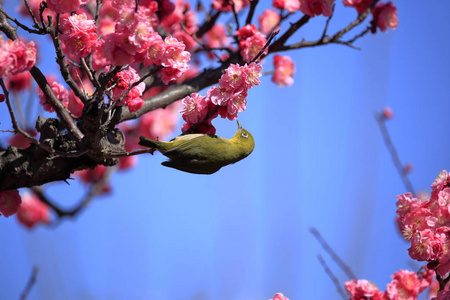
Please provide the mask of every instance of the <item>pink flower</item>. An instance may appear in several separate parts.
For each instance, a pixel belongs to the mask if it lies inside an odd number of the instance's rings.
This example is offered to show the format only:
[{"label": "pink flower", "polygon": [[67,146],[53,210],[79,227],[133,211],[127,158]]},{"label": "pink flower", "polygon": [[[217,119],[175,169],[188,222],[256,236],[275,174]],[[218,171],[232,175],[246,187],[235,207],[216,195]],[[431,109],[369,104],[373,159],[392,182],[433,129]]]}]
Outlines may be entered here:
[{"label": "pink flower", "polygon": [[300,5],[300,0],[273,0],[273,7],[280,9],[285,9],[290,12],[292,13],[293,12],[300,9],[301,3]]},{"label": "pink flower", "polygon": [[372,33],[376,33],[376,28],[378,28],[383,32],[387,31],[387,27],[392,29],[396,29],[398,25],[397,10],[396,6],[391,2],[384,4],[383,2],[379,2],[372,11],[373,19],[371,22],[372,26]]},{"label": "pink flower", "polygon": [[228,46],[229,44],[229,37],[227,36],[227,32],[225,26],[222,24],[216,24],[210,29],[212,30],[207,31],[205,35],[204,36],[205,44],[207,47],[214,48],[223,48]]},{"label": "pink flower", "polygon": [[350,300],[359,300],[363,299],[378,300],[383,300],[383,293],[372,283],[364,279],[358,280],[353,280],[345,282],[344,284],[347,291],[351,296]]},{"label": "pink flower", "polygon": [[189,52],[185,51],[185,45],[181,42],[179,42],[176,38],[169,36],[164,40],[165,44],[163,51],[160,58],[161,60],[161,65],[165,67],[169,67],[178,69],[182,72],[184,72],[189,68],[188,63],[190,60],[191,56]]},{"label": "pink flower", "polygon": [[332,12],[332,7],[335,0],[300,0],[301,6],[300,4],[300,9],[303,13],[313,17],[316,15],[323,15],[328,17],[331,16]]},{"label": "pink flower", "polygon": [[363,13],[366,9],[368,9],[373,1],[374,0],[343,0],[343,2],[344,6],[351,7],[355,7],[358,13],[359,14]]},{"label": "pink flower", "polygon": [[[171,104],[164,109],[160,108],[145,114],[139,119],[138,127],[137,131],[138,135],[143,135],[153,139],[165,140],[168,136],[172,134],[178,122],[178,112],[180,108],[180,102],[176,102]],[[137,142],[134,144],[137,145]]]},{"label": "pink flower", "polygon": [[88,20],[86,14],[82,13],[72,15],[65,19],[62,19],[62,24],[61,28],[63,32],[61,39],[64,44],[65,48],[64,47],[65,52],[69,54],[71,58],[77,59],[81,57],[85,57],[92,52],[97,43],[97,35],[95,32],[96,28],[94,20]]},{"label": "pink flower", "polygon": [[441,255],[443,253],[445,240],[445,235],[441,234],[434,234],[431,229],[426,229],[416,233],[412,237],[411,242],[411,246],[408,250],[410,257],[413,259],[420,261],[437,260]]},{"label": "pink flower", "polygon": [[16,190],[8,190],[0,192],[0,216],[3,215],[6,217],[8,217],[16,213],[19,209],[22,201],[19,192]]},{"label": "pink flower", "polygon": [[223,118],[228,118],[231,120],[235,120],[238,113],[244,111],[246,107],[246,103],[247,90],[260,83],[258,78],[261,76],[260,72],[262,68],[260,64],[253,63],[249,65],[240,66],[236,64],[232,64],[226,69],[225,73],[219,80],[219,85],[208,90],[207,95],[213,104],[220,106],[219,113]]},{"label": "pink flower", "polygon": [[438,291],[437,296],[430,299],[433,300],[450,300],[450,291],[446,290],[441,290],[443,291]]},{"label": "pink flower", "polygon": [[[255,25],[247,25],[242,27],[236,31],[235,35],[240,38],[239,41],[239,46],[240,52],[245,62],[249,62],[254,59],[257,55],[263,48],[266,45],[267,41],[264,34],[260,33],[257,29]],[[267,47],[264,51],[264,55],[268,53]]]},{"label": "pink flower", "polygon": [[[102,165],[98,165],[93,169],[86,169],[78,171],[75,172],[75,175],[79,177],[83,183],[90,184],[94,184],[98,182],[103,179],[103,178],[106,174],[107,167],[106,167]],[[103,183],[102,191],[101,189],[100,193],[102,194],[106,194],[110,192],[111,191],[111,187],[108,181],[107,181]]]},{"label": "pink flower", "polygon": [[149,66],[153,64],[160,65],[161,65],[161,58],[162,54],[165,49],[165,44],[163,40],[160,35],[156,32],[155,32],[150,35],[149,39],[149,43],[145,58],[144,63],[145,66]]},{"label": "pink flower", "polygon": [[[67,107],[69,102],[69,94],[67,90],[59,83],[55,81],[51,82],[51,87],[57,98]],[[54,110],[52,106],[48,103],[46,98],[44,94],[40,88],[38,88],[38,96],[40,100],[40,104],[43,105],[45,111],[54,112]]]},{"label": "pink flower", "polygon": [[14,74],[9,75],[6,79],[6,85],[9,91],[15,93],[26,90],[30,88],[31,88],[31,77],[32,79],[30,72],[23,72],[13,75]]},{"label": "pink flower", "polygon": [[105,36],[101,41],[101,48],[97,49],[101,51],[101,56],[105,57],[108,63],[116,66],[120,66],[128,64],[134,63],[134,53],[129,53],[125,47],[127,43],[128,36],[125,34],[117,33],[113,33]]},{"label": "pink flower", "polygon": [[384,109],[383,107],[382,116],[386,119],[392,119],[393,117],[393,112],[391,108],[389,107],[385,107]]},{"label": "pink flower", "polygon": [[50,222],[50,215],[48,206],[39,200],[38,196],[34,195],[25,194],[22,198],[22,203],[19,210],[17,214],[18,221],[30,229],[40,222],[47,224],[51,223]]},{"label": "pink flower", "polygon": [[67,13],[71,12],[76,11],[79,9],[81,5],[85,5],[87,2],[87,0],[47,0],[46,3],[47,1],[48,8],[57,13]]},{"label": "pink flower", "polygon": [[[21,134],[14,134],[12,138],[10,139],[9,140],[9,144],[12,146],[14,146],[21,149],[25,149],[29,147],[31,145],[31,141],[27,138],[25,137]],[[37,135],[37,131],[36,130],[31,128],[32,129],[26,129],[25,131],[30,135],[34,137]]]},{"label": "pink flower", "polygon": [[272,32],[278,25],[280,21],[280,17],[279,13],[272,9],[266,9],[258,18],[258,19],[260,26],[260,31],[266,35]]},{"label": "pink flower", "polygon": [[0,78],[5,77],[9,74],[16,74],[21,72],[28,71],[35,65],[36,61],[36,55],[37,51],[34,42],[32,41],[25,43],[20,40],[10,41],[12,40],[3,41],[0,37]]},{"label": "pink flower", "polygon": [[415,300],[420,292],[422,285],[421,281],[418,276],[415,272],[403,270],[400,270],[392,275],[392,282],[387,285],[387,289],[385,293],[386,299],[391,300],[403,299],[406,300]]},{"label": "pink flower", "polygon": [[275,69],[274,73],[272,77],[272,81],[278,85],[279,87],[288,86],[292,85],[294,81],[292,77],[294,75],[295,69],[295,65],[294,63],[289,56],[285,56],[275,55],[274,58],[274,65]]},{"label": "pink flower", "polygon": [[119,170],[124,171],[122,170],[127,170],[133,167],[137,164],[137,156],[129,156],[127,157],[120,157],[119,160],[118,166]]},{"label": "pink flower", "polygon": [[[230,5],[228,0],[213,0],[212,3],[213,10],[214,9],[221,11],[231,11],[232,9],[231,5]],[[238,12],[244,8],[245,7],[249,5],[249,0],[233,0],[235,11]]]},{"label": "pink flower", "polygon": [[187,122],[193,123],[194,124],[202,122],[205,118],[211,106],[211,102],[210,99],[200,95],[196,93],[194,93],[182,99],[182,102],[185,106],[181,111],[183,119]]},{"label": "pink flower", "polygon": [[274,295],[273,299],[268,299],[271,300],[289,300],[288,298],[283,295],[283,293],[278,293]]},{"label": "pink flower", "polygon": [[77,117],[81,117],[84,105],[84,103],[76,96],[72,90],[70,90],[69,93],[69,97],[68,108],[71,113]]},{"label": "pink flower", "polygon": [[446,187],[450,186],[450,175],[446,170],[442,170],[435,179],[431,186],[432,190],[431,196],[430,199],[437,199],[438,193]]},{"label": "pink flower", "polygon": [[117,73],[113,78],[112,83],[113,81],[116,85],[113,89],[114,100],[117,101],[127,92],[127,95],[123,99],[118,105],[126,105],[131,112],[137,111],[139,109],[143,106],[144,102],[141,97],[145,89],[145,83],[142,82],[132,88],[128,91],[128,90],[132,85],[140,80],[140,78],[137,72],[134,68],[129,67],[124,70]]}]

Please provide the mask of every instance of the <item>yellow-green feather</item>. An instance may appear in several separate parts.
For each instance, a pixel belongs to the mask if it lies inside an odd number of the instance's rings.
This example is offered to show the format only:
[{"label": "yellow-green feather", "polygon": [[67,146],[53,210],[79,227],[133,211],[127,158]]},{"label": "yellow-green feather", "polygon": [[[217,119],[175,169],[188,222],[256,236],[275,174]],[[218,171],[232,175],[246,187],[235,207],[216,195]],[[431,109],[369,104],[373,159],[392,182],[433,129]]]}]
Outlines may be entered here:
[{"label": "yellow-green feather", "polygon": [[211,174],[217,171],[224,166],[234,163],[248,156],[254,150],[254,140],[250,133],[240,127],[232,139],[226,139],[215,135],[197,134],[189,134],[177,137],[169,142],[165,142],[157,141],[141,136],[139,144],[147,147],[154,148],[170,159],[162,163],[165,166],[191,173],[200,174]]}]

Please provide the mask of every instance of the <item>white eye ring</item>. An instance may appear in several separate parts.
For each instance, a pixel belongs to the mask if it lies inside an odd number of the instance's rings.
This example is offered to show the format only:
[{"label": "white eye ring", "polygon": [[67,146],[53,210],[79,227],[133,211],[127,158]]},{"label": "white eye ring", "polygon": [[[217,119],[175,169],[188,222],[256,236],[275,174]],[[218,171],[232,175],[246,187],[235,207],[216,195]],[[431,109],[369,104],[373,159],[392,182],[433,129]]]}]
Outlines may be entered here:
[{"label": "white eye ring", "polygon": [[244,136],[242,137],[247,138],[248,137],[248,133],[246,132],[242,132],[241,136]]}]

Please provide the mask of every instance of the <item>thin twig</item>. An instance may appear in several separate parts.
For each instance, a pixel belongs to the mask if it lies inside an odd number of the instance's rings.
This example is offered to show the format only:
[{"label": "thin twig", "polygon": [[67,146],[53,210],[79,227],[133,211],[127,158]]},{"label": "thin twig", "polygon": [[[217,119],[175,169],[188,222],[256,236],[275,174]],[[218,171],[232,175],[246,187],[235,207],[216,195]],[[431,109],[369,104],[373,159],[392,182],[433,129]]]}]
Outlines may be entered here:
[{"label": "thin twig", "polygon": [[105,186],[109,178],[112,173],[112,168],[107,168],[101,179],[91,185],[91,186],[87,193],[79,203],[76,207],[70,210],[64,210],[59,207],[52,202],[44,193],[43,189],[39,187],[33,187],[29,188],[37,195],[39,199],[53,210],[60,219],[67,217],[73,217],[80,213],[83,209],[87,207],[94,197],[100,193]]},{"label": "thin twig", "polygon": [[237,28],[236,29],[237,31],[240,27],[240,25],[238,15],[235,8],[234,0],[228,0],[228,2],[232,9],[233,14]]},{"label": "thin twig", "polygon": [[385,144],[390,154],[398,173],[399,174],[406,189],[408,191],[415,195],[415,191],[402,163],[401,162],[396,148],[395,147],[385,123],[386,118],[381,114],[375,114],[375,118],[378,124]]},{"label": "thin twig", "polygon": [[343,261],[327,243],[318,231],[318,230],[313,227],[310,230],[310,231],[321,245],[322,247],[331,257],[346,274],[350,279],[355,279],[357,278],[355,274],[353,272]]},{"label": "thin twig", "polygon": [[326,263],[322,256],[319,253],[318,258],[318,259],[325,271],[334,284],[338,292],[344,300],[347,299],[348,299],[348,295],[346,294],[342,288],[340,283],[336,276],[333,273]]},{"label": "thin twig", "polygon": [[250,7],[249,12],[246,19],[246,24],[251,24],[254,13],[257,5],[259,1],[260,0],[254,0],[250,3]]},{"label": "thin twig", "polygon": [[20,300],[25,300],[27,297],[36,281],[38,272],[39,271],[38,267],[34,266],[31,275],[25,287],[25,288],[20,297]]},{"label": "thin twig", "polygon": [[124,152],[113,153],[113,152],[106,154],[103,155],[103,157],[108,158],[115,158],[126,157],[143,154],[149,154],[147,153],[153,154],[154,150],[155,149],[150,148],[148,149],[142,149],[128,152],[124,151]]}]

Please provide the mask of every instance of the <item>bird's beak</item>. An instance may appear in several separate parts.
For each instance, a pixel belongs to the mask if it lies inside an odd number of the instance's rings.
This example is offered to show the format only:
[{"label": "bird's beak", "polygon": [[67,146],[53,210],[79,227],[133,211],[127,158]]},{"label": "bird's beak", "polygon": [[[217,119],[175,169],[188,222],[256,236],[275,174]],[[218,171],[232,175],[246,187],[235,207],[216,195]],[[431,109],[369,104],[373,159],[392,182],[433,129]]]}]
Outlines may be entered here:
[{"label": "bird's beak", "polygon": [[238,129],[242,129],[242,127],[239,121],[237,119]]}]

